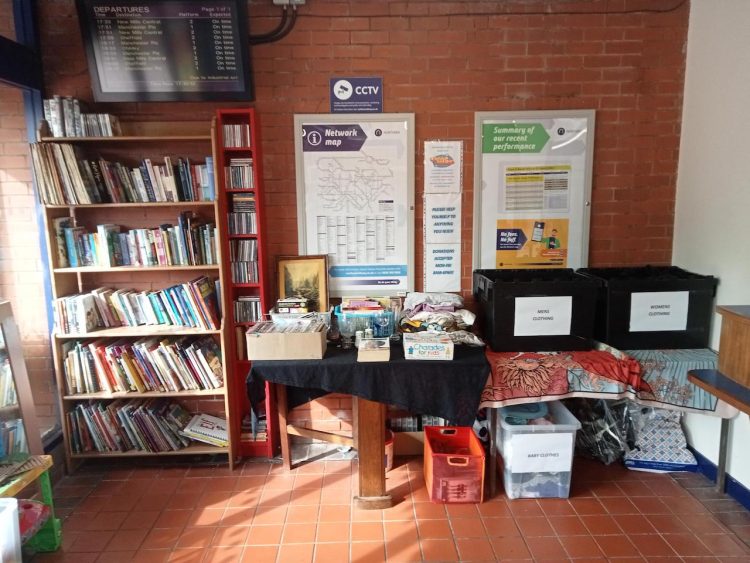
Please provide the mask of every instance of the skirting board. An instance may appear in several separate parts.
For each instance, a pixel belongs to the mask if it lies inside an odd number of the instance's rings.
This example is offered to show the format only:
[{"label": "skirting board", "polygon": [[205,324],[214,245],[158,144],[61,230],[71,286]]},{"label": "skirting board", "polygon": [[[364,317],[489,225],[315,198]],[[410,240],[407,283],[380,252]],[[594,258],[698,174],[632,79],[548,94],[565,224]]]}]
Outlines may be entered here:
[{"label": "skirting board", "polygon": [[[726,494],[734,499],[747,509],[750,510],[750,490],[727,473],[725,490]],[[695,456],[698,463],[698,472],[704,475],[712,481],[716,483],[717,471],[717,465],[712,462],[707,458],[693,448],[688,446]]]}]

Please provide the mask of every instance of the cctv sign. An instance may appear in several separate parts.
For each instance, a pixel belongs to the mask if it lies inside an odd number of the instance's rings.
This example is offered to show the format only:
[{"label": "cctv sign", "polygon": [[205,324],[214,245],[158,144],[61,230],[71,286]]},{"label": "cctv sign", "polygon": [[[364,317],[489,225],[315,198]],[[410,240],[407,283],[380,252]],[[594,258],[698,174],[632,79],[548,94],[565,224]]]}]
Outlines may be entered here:
[{"label": "cctv sign", "polygon": [[362,77],[354,78],[335,77],[330,79],[330,113],[356,113],[361,112],[378,113],[383,111],[383,78]]}]

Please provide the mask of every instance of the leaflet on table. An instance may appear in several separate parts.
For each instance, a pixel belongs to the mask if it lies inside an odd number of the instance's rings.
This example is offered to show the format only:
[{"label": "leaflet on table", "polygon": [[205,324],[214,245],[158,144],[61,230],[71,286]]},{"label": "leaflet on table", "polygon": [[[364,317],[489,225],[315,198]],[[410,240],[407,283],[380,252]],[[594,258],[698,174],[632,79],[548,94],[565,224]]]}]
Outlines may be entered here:
[{"label": "leaflet on table", "polygon": [[330,290],[335,294],[344,291],[368,292],[386,289],[397,291],[407,291],[408,251],[408,176],[407,132],[404,122],[377,121],[356,123],[304,124],[302,141],[305,190],[306,253],[311,254],[328,254],[329,260]]},{"label": "leaflet on table", "polygon": [[424,193],[461,193],[462,178],[463,141],[424,141]]}]

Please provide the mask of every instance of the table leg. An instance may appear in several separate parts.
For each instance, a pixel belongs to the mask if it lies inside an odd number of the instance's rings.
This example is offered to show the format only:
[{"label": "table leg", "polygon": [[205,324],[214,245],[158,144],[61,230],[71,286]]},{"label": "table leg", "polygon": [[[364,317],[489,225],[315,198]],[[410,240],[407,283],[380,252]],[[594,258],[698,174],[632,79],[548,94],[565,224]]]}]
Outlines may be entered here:
[{"label": "table leg", "polygon": [[43,503],[50,508],[50,516],[46,523],[39,530],[29,541],[28,544],[33,550],[40,552],[50,552],[57,551],[61,544],[61,536],[62,532],[60,520],[55,517],[52,489],[48,471],[46,471],[39,476],[39,482]]},{"label": "table leg", "polygon": [[393,503],[391,495],[386,493],[385,485],[385,405],[360,398],[354,398],[357,402],[357,412],[356,421],[359,464],[358,468],[359,486],[359,496],[355,496],[355,505],[362,509],[382,509],[391,507]]},{"label": "table leg", "polygon": [[489,422],[489,435],[490,445],[489,468],[488,467],[489,475],[490,497],[494,497],[497,489],[497,449],[496,438],[497,416],[498,412],[496,408],[488,408]]},{"label": "table leg", "polygon": [[283,464],[286,470],[291,470],[292,465],[291,460],[291,455],[290,440],[287,425],[288,412],[287,391],[286,386],[282,384],[274,384],[275,386],[277,411],[278,415],[279,433]]},{"label": "table leg", "polygon": [[729,419],[725,418],[721,418],[721,423],[719,452],[717,470],[716,490],[723,494],[725,491],[726,469],[727,446],[728,442]]}]

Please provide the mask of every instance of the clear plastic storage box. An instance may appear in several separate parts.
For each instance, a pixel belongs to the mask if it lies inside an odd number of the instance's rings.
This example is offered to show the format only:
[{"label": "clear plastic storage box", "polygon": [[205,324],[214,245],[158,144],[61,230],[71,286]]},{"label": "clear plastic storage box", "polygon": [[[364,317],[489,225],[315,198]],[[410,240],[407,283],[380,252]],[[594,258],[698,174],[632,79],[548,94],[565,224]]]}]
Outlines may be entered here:
[{"label": "clear plastic storage box", "polygon": [[497,447],[502,459],[502,470],[506,494],[510,498],[565,498],[569,496],[573,455],[577,430],[581,427],[580,423],[570,411],[559,401],[548,402],[549,411],[553,424],[543,425],[516,425],[506,422],[504,414],[505,408],[500,409],[496,433]]}]

